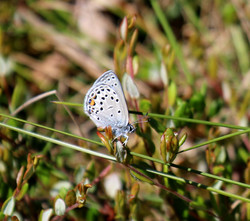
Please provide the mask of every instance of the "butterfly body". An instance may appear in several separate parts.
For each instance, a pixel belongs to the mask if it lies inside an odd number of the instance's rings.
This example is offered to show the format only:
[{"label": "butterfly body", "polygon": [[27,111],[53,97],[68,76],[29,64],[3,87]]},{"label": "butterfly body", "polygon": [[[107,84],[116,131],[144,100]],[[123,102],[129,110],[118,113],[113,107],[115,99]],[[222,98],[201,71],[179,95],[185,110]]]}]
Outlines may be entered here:
[{"label": "butterfly body", "polygon": [[89,90],[86,95],[84,101],[84,111],[96,125],[97,127],[102,128],[106,127],[111,126],[112,132],[116,138],[122,136],[126,138],[125,144],[128,139],[127,133],[132,133],[136,129],[128,122],[129,118],[128,114],[128,110],[124,94],[119,80],[114,72],[110,70],[104,73],[97,79],[93,85]]}]

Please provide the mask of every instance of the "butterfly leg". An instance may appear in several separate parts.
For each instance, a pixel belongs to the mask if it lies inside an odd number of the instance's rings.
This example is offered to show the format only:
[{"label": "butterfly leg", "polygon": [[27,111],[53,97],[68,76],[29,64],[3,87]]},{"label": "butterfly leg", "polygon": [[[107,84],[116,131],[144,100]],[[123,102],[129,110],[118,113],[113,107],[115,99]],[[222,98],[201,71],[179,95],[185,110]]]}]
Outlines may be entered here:
[{"label": "butterfly leg", "polygon": [[122,135],[125,139],[125,141],[123,143],[124,146],[126,146],[128,141],[128,137],[129,139],[128,135]]},{"label": "butterfly leg", "polygon": [[124,145],[122,146],[126,146],[127,145],[128,139],[129,137],[126,135],[123,135],[115,137],[112,141],[113,142],[118,139],[118,138],[122,136],[123,137],[125,138],[125,141],[121,143]]}]

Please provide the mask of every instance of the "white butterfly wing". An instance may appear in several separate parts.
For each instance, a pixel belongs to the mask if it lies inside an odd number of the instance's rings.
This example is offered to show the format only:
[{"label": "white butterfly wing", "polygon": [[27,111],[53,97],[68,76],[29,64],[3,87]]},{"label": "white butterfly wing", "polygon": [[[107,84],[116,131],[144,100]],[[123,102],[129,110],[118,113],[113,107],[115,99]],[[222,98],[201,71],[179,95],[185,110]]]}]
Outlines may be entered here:
[{"label": "white butterfly wing", "polygon": [[85,97],[84,104],[84,111],[91,119],[96,125],[98,127],[105,127],[110,126],[114,129],[123,127],[127,126],[128,122],[128,111],[126,102],[121,85],[117,77],[113,71],[107,71],[97,79],[93,86],[89,90]]}]

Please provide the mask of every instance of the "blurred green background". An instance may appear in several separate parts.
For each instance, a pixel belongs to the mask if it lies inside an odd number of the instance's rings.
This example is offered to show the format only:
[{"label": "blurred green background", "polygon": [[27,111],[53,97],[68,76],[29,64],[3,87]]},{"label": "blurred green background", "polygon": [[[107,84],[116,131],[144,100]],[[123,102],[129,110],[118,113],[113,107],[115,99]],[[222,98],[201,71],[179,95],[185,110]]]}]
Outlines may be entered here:
[{"label": "blurred green background", "polygon": [[[55,90],[64,102],[82,103],[86,93],[94,81],[105,71],[110,69],[114,70],[121,80],[124,73],[132,74],[140,94],[140,98],[134,100],[126,93],[129,109],[168,115],[205,120],[249,127],[250,109],[250,62],[249,55],[250,23],[250,3],[244,0],[188,1],[180,0],[170,1],[129,1],[117,0],[105,1],[97,0],[77,1],[29,0],[15,1],[0,0],[0,113],[11,114],[21,105],[37,95]],[[68,190],[74,188],[83,180],[88,179],[92,182],[111,162],[56,145],[0,127],[0,207],[11,197],[17,194],[17,174],[22,166],[27,169],[30,164],[34,170],[22,189],[23,193],[16,201],[14,211],[19,220],[37,220],[41,211],[54,207],[55,197],[59,195],[64,199]],[[210,210],[222,220],[245,220],[250,217],[249,204],[221,196],[215,196],[209,191],[165,180],[165,185],[190,198],[206,208],[189,208],[183,201],[152,185],[140,182],[140,189],[135,202],[129,202],[130,191],[135,182],[124,167],[113,163],[110,171],[89,190],[86,206],[79,209],[73,209],[62,218],[54,214],[52,220],[216,220],[214,216],[204,210]],[[249,160],[250,143],[249,134],[232,138],[201,148],[178,155],[174,163],[249,184],[250,165]],[[83,112],[83,107],[69,107],[81,130],[76,126],[63,106],[49,102],[59,99],[53,94],[30,104],[14,115],[18,118],[99,141],[94,125]],[[200,124],[191,124],[180,121],[168,121],[159,119],[155,124],[144,123],[145,131],[155,149],[152,153],[155,158],[161,158],[159,148],[160,136],[167,127],[175,127],[180,132],[186,132],[188,136],[183,148],[189,147],[203,141],[227,134],[234,131],[228,128],[210,127]],[[107,153],[105,148],[23,123],[8,119],[10,125],[98,151]],[[176,170],[171,170],[175,175],[211,186],[220,185],[220,189],[249,198],[249,190],[240,187],[218,183],[214,180]],[[130,136],[128,145],[132,151],[147,154],[143,146],[143,139],[135,134]],[[43,155],[37,165],[26,160],[29,153],[32,157]],[[126,39],[121,24],[125,16],[127,20]],[[116,186],[120,193],[110,193]],[[135,115],[131,115],[131,123],[136,121]],[[0,218],[8,220],[1,211]],[[132,42],[135,32],[138,38]],[[156,170],[164,170],[158,164]],[[133,74],[129,66],[133,64]],[[6,119],[0,117],[1,122]]]}]

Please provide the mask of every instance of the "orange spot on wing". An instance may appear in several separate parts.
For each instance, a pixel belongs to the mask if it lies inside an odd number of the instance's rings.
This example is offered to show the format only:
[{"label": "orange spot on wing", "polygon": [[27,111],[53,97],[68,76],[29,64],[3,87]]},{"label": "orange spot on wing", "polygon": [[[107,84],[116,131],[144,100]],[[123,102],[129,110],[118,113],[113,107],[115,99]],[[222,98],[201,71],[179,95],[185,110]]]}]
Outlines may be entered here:
[{"label": "orange spot on wing", "polygon": [[89,102],[90,107],[91,106],[95,105],[95,103],[94,99],[91,99]]}]

